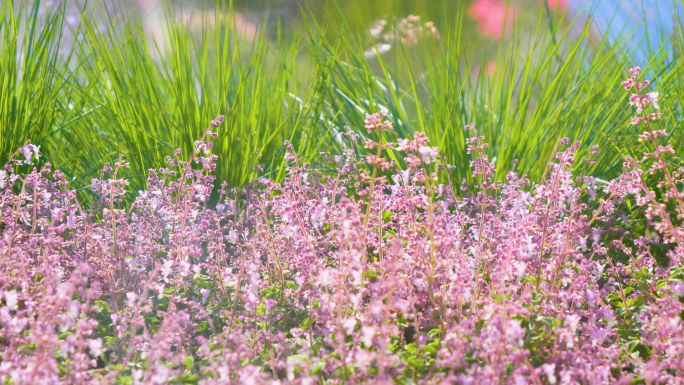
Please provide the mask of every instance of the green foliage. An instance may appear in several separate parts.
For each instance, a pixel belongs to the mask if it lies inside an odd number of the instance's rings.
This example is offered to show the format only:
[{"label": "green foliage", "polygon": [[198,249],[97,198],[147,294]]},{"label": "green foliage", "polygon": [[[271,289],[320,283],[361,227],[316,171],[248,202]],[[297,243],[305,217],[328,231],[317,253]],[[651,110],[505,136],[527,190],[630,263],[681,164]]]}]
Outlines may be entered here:
[{"label": "green foliage", "polygon": [[[12,1],[4,1],[0,8],[0,88],[0,164],[5,164],[11,155],[28,140],[38,145],[55,144],[65,140],[59,129],[67,119],[69,108],[68,84],[72,81],[66,63],[72,52],[60,52],[60,42],[62,38],[64,8],[58,8],[51,14],[41,17],[39,13],[39,1],[29,8],[22,2],[16,7]],[[43,154],[48,149],[43,145]]]},{"label": "green foliage", "polygon": [[[110,18],[104,33],[86,17],[81,21],[84,38],[78,48],[80,81],[72,84],[79,98],[75,104],[92,113],[73,121],[69,130],[75,134],[74,149],[81,149],[79,165],[84,168],[73,170],[74,174],[87,180],[102,161],[123,152],[132,165],[131,179],[137,187],[143,187],[147,168],[165,166],[165,155],[177,147],[188,153],[194,148],[194,139],[200,137],[209,120],[220,113],[227,116],[214,150],[221,155],[217,176],[233,185],[241,185],[251,180],[254,167],[260,164],[276,168],[280,161],[282,143],[309,125],[306,119],[301,119],[311,110],[311,104],[298,102],[294,96],[307,92],[293,76],[297,67],[298,41],[270,43],[263,35],[253,41],[244,40],[230,24],[232,11],[219,9],[212,20],[205,15],[203,28],[198,37],[176,21],[176,16],[169,10],[165,17],[168,41],[158,43],[150,40],[135,19],[118,24]],[[94,146],[86,146],[96,138]],[[219,26],[213,29],[209,25]]]},{"label": "green foliage", "polygon": [[[615,90],[630,64],[640,64],[656,75],[663,102],[662,113],[674,148],[681,143],[682,60],[667,53],[683,46],[681,33],[659,50],[654,46],[651,63],[630,63],[628,41],[613,45],[593,34],[583,20],[563,21],[546,13],[513,27],[510,38],[488,50],[469,35],[465,2],[444,9],[439,38],[426,38],[411,47],[397,42],[387,54],[374,53],[374,40],[349,21],[369,12],[333,2],[325,14],[303,9],[299,34],[270,33],[266,22],[256,38],[245,38],[235,26],[233,6],[218,2],[215,14],[203,14],[201,31],[191,31],[174,11],[167,8],[164,20],[165,40],[156,41],[143,29],[140,19],[121,20],[105,12],[103,24],[86,12],[76,28],[65,28],[63,9],[39,17],[38,3],[30,10],[10,1],[1,6],[0,29],[2,57],[17,58],[0,62],[0,127],[0,162],[28,139],[40,145],[48,158],[86,191],[90,180],[103,165],[124,153],[131,164],[130,179],[133,190],[143,189],[148,168],[165,167],[165,155],[178,147],[188,154],[208,121],[219,113],[227,115],[214,150],[220,158],[216,178],[238,188],[258,176],[284,177],[282,142],[291,140],[301,158],[319,166],[325,154],[337,154],[349,146],[340,136],[347,125],[361,134],[364,114],[386,108],[400,137],[410,137],[414,131],[423,131],[455,167],[451,176],[456,183],[469,176],[462,126],[473,121],[488,139],[500,178],[515,165],[515,170],[539,179],[559,137],[583,141],[581,157],[595,144],[600,146],[597,162],[584,171],[605,180],[616,175],[624,156],[638,149],[630,147],[638,133],[628,122],[629,112],[624,109],[626,94]],[[63,54],[64,34],[75,34],[75,46]],[[482,70],[490,61],[497,67],[492,74]]]},{"label": "green foliage", "polygon": [[[328,117],[336,127],[360,127],[366,112],[383,108],[389,111],[398,135],[409,138],[414,131],[426,132],[432,143],[443,150],[448,161],[457,166],[453,173],[456,182],[468,177],[468,156],[466,152],[462,127],[473,121],[489,142],[500,179],[515,165],[516,171],[529,174],[534,179],[540,178],[559,138],[564,136],[583,142],[581,157],[587,155],[592,145],[600,145],[598,161],[583,171],[603,179],[615,176],[620,168],[629,143],[636,143],[637,130],[629,125],[629,113],[623,108],[627,96],[617,86],[631,63],[625,53],[629,48],[629,41],[612,46],[604,39],[597,42],[588,25],[575,20],[569,25],[549,21],[544,13],[539,16],[534,30],[517,25],[510,40],[501,44],[495,53],[479,52],[478,42],[470,43],[463,29],[463,12],[461,8],[440,39],[415,46],[400,46],[386,54],[367,59],[358,47],[365,45],[363,38],[356,39],[351,31],[334,43],[321,38],[314,49],[322,74],[327,80],[325,90],[332,112]],[[677,116],[681,116],[678,96],[681,91],[681,65],[666,54],[672,46],[668,42],[647,66],[662,77],[658,85],[670,102],[665,108],[666,125],[672,128],[671,140],[681,144],[682,139]],[[497,69],[489,75],[479,69],[478,61],[483,64],[490,58]],[[349,28],[340,13],[340,28]],[[325,36],[325,27],[321,26],[321,36]]]}]

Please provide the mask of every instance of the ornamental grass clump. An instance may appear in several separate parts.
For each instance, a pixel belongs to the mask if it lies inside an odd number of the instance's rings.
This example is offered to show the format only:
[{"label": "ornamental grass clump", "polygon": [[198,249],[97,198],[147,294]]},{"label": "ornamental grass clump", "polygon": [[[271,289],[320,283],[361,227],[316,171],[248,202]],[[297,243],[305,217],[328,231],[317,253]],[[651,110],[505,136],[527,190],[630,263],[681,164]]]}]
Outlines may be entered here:
[{"label": "ornamental grass clump", "polygon": [[[451,166],[422,132],[400,139],[382,112],[366,116],[364,142],[352,129],[342,136],[355,148],[365,146],[372,155],[361,157],[352,149],[337,157],[336,173],[315,171],[286,141],[287,176],[280,182],[260,178],[241,190],[213,189],[217,157],[211,153],[214,133],[207,129],[186,161],[180,150],[167,158],[168,167],[149,171],[146,188],[127,206],[126,160],[122,158],[91,182],[97,199],[90,208],[82,208],[61,172],[35,166],[40,150],[29,143],[15,153],[0,173],[0,358],[0,379],[9,384],[62,383],[336,384],[487,383],[533,384],[682,383],[684,376],[682,301],[684,293],[682,171],[665,160],[674,150],[658,143],[656,94],[639,94],[646,87],[635,69],[625,88],[638,88],[632,104],[638,109],[634,122],[647,128],[642,137],[654,146],[642,160],[626,159],[624,174],[599,189],[596,180],[581,171],[596,158],[576,159],[580,143],[561,138],[539,182],[511,170],[504,180],[497,180],[486,139],[473,124],[466,126],[474,185],[450,179]],[[639,233],[615,231],[623,217],[620,209],[630,202],[642,207],[646,229]],[[654,186],[642,170],[660,180]],[[218,117],[209,128],[218,128],[224,117]]]}]

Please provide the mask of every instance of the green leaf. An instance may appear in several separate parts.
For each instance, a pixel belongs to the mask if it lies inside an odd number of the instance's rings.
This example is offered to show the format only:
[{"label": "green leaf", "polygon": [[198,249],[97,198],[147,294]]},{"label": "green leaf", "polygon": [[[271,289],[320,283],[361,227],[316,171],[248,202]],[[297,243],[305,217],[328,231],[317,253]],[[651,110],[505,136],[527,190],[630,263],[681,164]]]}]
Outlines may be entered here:
[{"label": "green leaf", "polygon": [[183,360],[184,365],[188,371],[193,371],[194,367],[194,359],[192,356],[188,355]]}]

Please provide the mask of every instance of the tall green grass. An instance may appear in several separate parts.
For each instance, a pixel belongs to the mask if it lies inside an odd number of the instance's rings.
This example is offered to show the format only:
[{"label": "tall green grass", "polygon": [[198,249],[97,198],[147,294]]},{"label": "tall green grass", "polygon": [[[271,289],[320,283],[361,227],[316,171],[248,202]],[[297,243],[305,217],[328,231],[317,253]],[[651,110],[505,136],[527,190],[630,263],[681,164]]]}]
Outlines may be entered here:
[{"label": "tall green grass", "polygon": [[[600,145],[598,163],[587,165],[586,171],[603,179],[616,175],[631,144],[636,143],[637,129],[629,124],[630,113],[626,93],[620,86],[630,66],[639,65],[658,75],[659,81],[655,86],[665,101],[663,125],[670,128],[674,142],[681,145],[681,102],[683,95],[680,58],[674,60],[665,53],[673,48],[671,41],[650,54],[650,63],[633,63],[629,55],[629,41],[611,45],[592,34],[589,23],[577,20],[563,24],[558,18],[549,20],[548,14],[541,14],[532,28],[514,28],[510,39],[489,55],[481,52],[478,46],[470,45],[463,29],[464,9],[460,9],[449,24],[452,28],[442,31],[442,38],[416,47],[397,46],[389,55],[366,59],[358,47],[363,43],[351,33],[340,33],[350,38],[333,43],[322,38],[314,51],[319,53],[319,65],[328,80],[327,100],[333,106],[335,126],[361,127],[364,112],[380,109],[389,110],[399,136],[408,137],[412,131],[422,131],[443,150],[449,162],[458,166],[454,171],[457,180],[469,177],[468,156],[465,152],[463,125],[474,122],[489,143],[499,179],[513,168],[534,178],[540,177],[559,139],[564,136],[584,143],[579,156],[587,156],[593,145]],[[494,74],[488,75],[476,65],[494,59],[496,67]],[[340,13],[338,29],[350,28]],[[325,35],[325,27],[319,25],[321,37]]]},{"label": "tall green grass", "polygon": [[[0,61],[0,112],[2,161],[28,138],[42,145],[50,161],[86,188],[103,164],[125,153],[132,166],[129,177],[135,188],[143,188],[148,168],[164,167],[166,157],[177,147],[188,153],[213,116],[226,114],[215,149],[220,159],[216,177],[238,187],[260,175],[283,177],[282,142],[292,140],[302,157],[317,166],[326,155],[338,154],[349,145],[339,134],[348,126],[364,135],[363,115],[381,109],[388,111],[399,137],[411,137],[413,131],[424,131],[454,165],[453,180],[468,178],[468,159],[464,149],[463,125],[474,121],[491,146],[500,178],[515,165],[517,171],[539,178],[557,141],[563,136],[582,141],[584,156],[594,144],[600,145],[599,161],[585,170],[603,179],[615,175],[638,132],[628,124],[627,94],[618,86],[629,66],[639,64],[658,75],[657,88],[661,92],[664,122],[675,146],[682,144],[682,62],[679,55],[666,55],[666,50],[682,46],[681,33],[659,51],[652,51],[650,63],[631,63],[627,41],[613,45],[594,35],[583,20],[564,22],[549,12],[511,30],[511,37],[487,52],[467,32],[466,6],[461,2],[444,14],[440,39],[426,39],[418,46],[395,45],[389,53],[367,57],[374,42],[347,22],[350,10],[332,4],[328,15],[312,17],[310,11],[302,10],[303,34],[267,34],[265,26],[257,39],[245,39],[234,26],[232,6],[219,4],[200,32],[188,30],[170,8],[165,14],[166,41],[156,43],[145,33],[138,18],[122,20],[105,13],[104,26],[86,13],[78,26],[67,31],[76,35],[74,50],[58,55],[65,31],[63,9],[42,17],[36,8],[19,8],[10,1],[4,3],[0,19],[1,57],[18,59]],[[477,68],[494,59],[497,71],[490,75]]]},{"label": "tall green grass", "polygon": [[89,113],[72,121],[69,129],[75,139],[74,150],[79,151],[80,169],[74,174],[87,177],[97,170],[101,159],[111,158],[120,153],[127,154],[133,170],[132,180],[142,186],[147,168],[165,166],[166,158],[177,147],[188,153],[214,117],[220,114],[227,116],[215,148],[220,157],[217,176],[233,185],[241,185],[252,179],[254,167],[261,164],[271,167],[280,160],[283,141],[297,136],[307,141],[301,134],[314,124],[309,120],[314,104],[299,101],[296,95],[306,95],[308,85],[297,79],[300,44],[298,40],[269,42],[263,35],[252,42],[241,38],[237,30],[229,25],[232,12],[219,9],[214,18],[205,22],[219,27],[212,29],[206,27],[194,36],[168,9],[164,20],[168,39],[163,47],[149,40],[137,20],[116,23],[110,18],[104,32],[86,16],[80,27],[83,37],[77,49],[79,81],[70,85],[78,99],[75,103]]},{"label": "tall green grass", "polygon": [[[38,144],[57,143],[63,139],[54,132],[66,118],[68,112],[69,96],[67,90],[70,76],[66,64],[70,55],[68,51],[59,52],[63,23],[63,8],[58,8],[52,13],[44,18],[39,16],[39,7],[37,3],[29,9],[24,3],[19,3],[18,8],[9,0],[0,5],[0,128],[3,132],[0,136],[0,163],[4,164],[10,155],[28,140]],[[43,152],[48,149],[44,145]]]}]

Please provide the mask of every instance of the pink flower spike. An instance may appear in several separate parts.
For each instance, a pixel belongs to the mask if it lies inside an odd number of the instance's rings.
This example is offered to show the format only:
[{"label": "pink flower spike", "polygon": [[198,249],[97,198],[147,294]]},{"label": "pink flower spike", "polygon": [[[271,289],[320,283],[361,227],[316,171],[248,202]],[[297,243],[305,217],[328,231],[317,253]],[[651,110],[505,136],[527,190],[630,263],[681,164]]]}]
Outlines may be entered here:
[{"label": "pink flower spike", "polygon": [[635,79],[630,78],[621,83],[623,87],[623,88],[628,91],[632,89],[636,84],[634,80]]},{"label": "pink flower spike", "polygon": [[224,115],[219,115],[215,119],[211,121],[211,126],[215,128],[219,127],[223,122],[225,118]]},{"label": "pink flower spike", "polygon": [[365,126],[369,133],[371,133],[376,130],[381,129],[389,129],[389,130],[393,129],[393,124],[389,121],[384,121],[385,114],[381,111],[370,115],[367,115],[364,122]]}]

